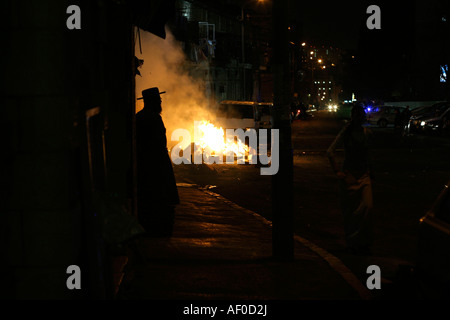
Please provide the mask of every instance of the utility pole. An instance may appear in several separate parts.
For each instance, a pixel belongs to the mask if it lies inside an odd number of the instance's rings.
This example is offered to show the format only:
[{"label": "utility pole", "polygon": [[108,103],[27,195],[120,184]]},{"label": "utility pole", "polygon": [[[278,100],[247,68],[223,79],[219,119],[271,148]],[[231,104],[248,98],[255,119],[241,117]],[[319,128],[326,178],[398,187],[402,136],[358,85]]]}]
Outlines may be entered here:
[{"label": "utility pole", "polygon": [[272,236],[273,256],[275,259],[286,260],[293,260],[294,256],[293,208],[293,154],[291,136],[290,109],[290,104],[292,95],[290,82],[288,22],[289,20],[289,0],[275,0],[272,7],[273,23],[273,54],[272,67],[274,86],[274,129],[278,129],[280,139],[279,150],[280,154],[279,163],[279,170],[277,174],[272,177],[272,206],[273,232]]}]

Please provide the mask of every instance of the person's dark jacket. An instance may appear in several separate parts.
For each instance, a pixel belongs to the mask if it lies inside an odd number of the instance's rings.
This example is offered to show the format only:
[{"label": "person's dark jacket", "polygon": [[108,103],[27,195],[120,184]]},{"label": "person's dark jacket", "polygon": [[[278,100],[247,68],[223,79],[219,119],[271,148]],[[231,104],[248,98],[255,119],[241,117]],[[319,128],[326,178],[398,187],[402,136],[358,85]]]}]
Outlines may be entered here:
[{"label": "person's dark jacket", "polygon": [[179,204],[179,198],[174,174],[171,160],[168,153],[167,146],[166,129],[160,114],[145,108],[136,115],[137,162],[137,168],[138,198],[147,202],[163,205],[174,205]]}]

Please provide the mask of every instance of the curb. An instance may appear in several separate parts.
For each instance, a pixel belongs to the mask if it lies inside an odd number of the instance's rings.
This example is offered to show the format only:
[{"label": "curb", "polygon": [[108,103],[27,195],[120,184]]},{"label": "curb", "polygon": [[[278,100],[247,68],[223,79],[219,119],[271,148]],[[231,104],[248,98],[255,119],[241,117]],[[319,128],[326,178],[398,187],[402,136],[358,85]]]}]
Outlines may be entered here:
[{"label": "curb", "polygon": [[[310,241],[294,234],[294,240],[303,245],[318,255],[328,263],[332,269],[336,271],[358,294],[362,300],[371,300],[373,297],[371,293],[342,261],[324,249],[316,245]],[[199,190],[228,204],[232,207],[238,210],[243,211],[253,216],[258,220],[272,229],[272,222],[255,212],[240,206],[217,193],[212,192],[204,188],[199,187],[198,185],[192,184],[191,186],[199,189]]]}]

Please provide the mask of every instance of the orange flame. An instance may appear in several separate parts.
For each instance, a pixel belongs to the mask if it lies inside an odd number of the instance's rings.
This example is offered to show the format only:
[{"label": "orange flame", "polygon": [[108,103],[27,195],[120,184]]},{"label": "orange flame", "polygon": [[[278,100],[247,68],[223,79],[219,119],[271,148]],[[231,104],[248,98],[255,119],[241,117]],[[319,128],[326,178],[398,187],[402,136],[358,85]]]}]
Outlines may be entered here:
[{"label": "orange flame", "polygon": [[225,156],[231,152],[233,152],[237,158],[244,158],[247,154],[250,161],[252,156],[249,152],[249,147],[242,141],[238,138],[232,141],[226,140],[225,137],[225,130],[221,127],[217,127],[209,121],[202,121],[198,126],[198,132],[200,136],[196,138],[195,144],[203,150],[208,150],[213,155],[218,156],[223,155]]}]

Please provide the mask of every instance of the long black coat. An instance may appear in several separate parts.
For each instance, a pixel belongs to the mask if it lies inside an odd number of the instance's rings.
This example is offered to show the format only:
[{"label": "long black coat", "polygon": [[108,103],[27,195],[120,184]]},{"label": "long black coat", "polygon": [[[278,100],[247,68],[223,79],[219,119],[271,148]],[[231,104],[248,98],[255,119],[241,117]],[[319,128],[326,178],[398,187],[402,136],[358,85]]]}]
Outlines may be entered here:
[{"label": "long black coat", "polygon": [[137,169],[138,205],[148,207],[171,205],[179,204],[179,197],[172,165],[167,148],[166,129],[160,115],[150,109],[145,108],[136,115],[137,155]]}]

